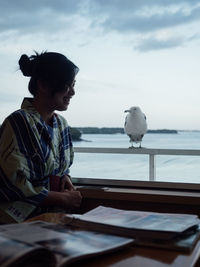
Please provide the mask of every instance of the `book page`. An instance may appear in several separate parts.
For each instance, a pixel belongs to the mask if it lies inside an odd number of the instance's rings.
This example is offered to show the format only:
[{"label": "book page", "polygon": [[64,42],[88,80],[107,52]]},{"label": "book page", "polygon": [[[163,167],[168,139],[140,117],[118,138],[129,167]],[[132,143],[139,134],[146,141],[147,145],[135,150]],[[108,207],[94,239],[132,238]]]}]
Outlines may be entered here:
[{"label": "book page", "polygon": [[123,210],[117,209],[100,206],[82,215],[77,217],[79,219],[83,221],[93,222],[112,225],[119,226],[126,228],[130,228],[145,230],[165,231],[176,232],[181,232],[195,225],[199,225],[199,220],[197,215],[179,214],[160,213],[152,212],[147,212],[127,210]]},{"label": "book page", "polygon": [[38,262],[43,262],[45,267],[46,266],[55,266],[56,262],[56,260],[54,254],[48,250],[39,246],[34,245],[34,246],[26,243],[20,242],[4,237],[0,236],[0,248],[1,246],[0,255],[0,266],[3,267],[11,266],[20,267],[31,266],[29,265],[33,264],[33,266],[42,266],[40,265],[36,265],[40,263]]},{"label": "book page", "polygon": [[49,240],[44,240],[36,243],[43,246],[49,249],[58,254],[60,254],[61,258],[61,265],[67,263],[91,256],[98,255],[121,249],[134,243],[134,239],[115,236],[115,235],[104,234],[97,232],[80,230],[76,230],[68,229],[64,227],[56,225],[47,226],[47,228],[64,233],[62,238],[57,238]]},{"label": "book page", "polygon": [[22,254],[22,250],[24,254],[24,252],[29,252],[31,249],[31,247],[26,245],[27,244],[16,243],[18,242],[9,239],[5,237],[0,236],[0,245],[2,249],[1,248],[0,257],[0,266],[6,266],[6,264],[10,263],[15,260],[15,258],[19,256],[19,254]]},{"label": "book page", "polygon": [[0,234],[10,238],[24,242],[32,243],[32,244],[41,246],[48,249],[56,254],[57,256],[60,255],[61,261],[64,262],[74,261],[80,258],[88,257],[93,255],[102,254],[110,251],[117,250],[123,247],[133,244],[134,239],[121,237],[116,236],[107,234],[103,234],[95,232],[79,230],[74,230],[70,228],[65,226],[52,223],[48,223],[40,221],[35,222],[18,224],[12,225],[8,225],[0,226]]},{"label": "book page", "polygon": [[[36,222],[27,223],[15,224],[1,225],[0,228],[0,234],[6,237],[14,239],[22,242],[29,243],[33,244],[34,243],[41,240],[48,240],[54,238],[62,238],[63,234],[59,232],[51,231],[53,230],[43,228],[42,226],[44,226],[44,222],[38,221],[34,221]],[[52,224],[50,223],[45,223],[46,226]]]}]

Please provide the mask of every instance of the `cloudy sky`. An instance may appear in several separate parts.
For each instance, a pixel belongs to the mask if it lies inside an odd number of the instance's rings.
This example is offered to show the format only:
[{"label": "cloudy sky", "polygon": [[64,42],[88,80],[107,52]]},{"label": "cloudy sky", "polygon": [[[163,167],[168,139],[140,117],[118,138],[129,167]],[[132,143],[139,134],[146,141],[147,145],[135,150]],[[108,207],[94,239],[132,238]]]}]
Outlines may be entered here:
[{"label": "cloudy sky", "polygon": [[200,0],[194,0],[43,0],[0,0],[0,122],[13,111],[19,108],[24,96],[29,96],[27,88],[29,78],[24,77],[18,69],[18,61],[21,54],[25,53],[30,56],[36,51],[54,51],[63,53],[79,66],[80,71],[77,77],[76,94],[72,100],[69,109],[62,114],[68,121],[71,126],[123,127],[125,115],[124,110],[132,106],[139,106],[146,115],[149,129],[200,129]]}]

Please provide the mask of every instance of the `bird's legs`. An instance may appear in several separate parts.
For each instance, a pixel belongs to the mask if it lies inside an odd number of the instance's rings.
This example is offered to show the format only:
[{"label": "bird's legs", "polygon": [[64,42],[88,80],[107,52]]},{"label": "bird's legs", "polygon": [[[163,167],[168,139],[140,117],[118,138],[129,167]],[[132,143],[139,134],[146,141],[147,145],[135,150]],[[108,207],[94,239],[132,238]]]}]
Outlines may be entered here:
[{"label": "bird's legs", "polygon": [[131,146],[129,147],[130,149],[137,148],[142,148],[141,144],[141,140],[139,146],[137,147],[133,146],[133,142],[134,141],[130,140]]},{"label": "bird's legs", "polygon": [[142,147],[141,144],[141,143],[140,141],[140,146],[137,148],[144,148],[146,147]]},{"label": "bird's legs", "polygon": [[136,147],[133,146],[133,141],[131,140],[130,139],[131,146],[128,148],[132,149]]}]

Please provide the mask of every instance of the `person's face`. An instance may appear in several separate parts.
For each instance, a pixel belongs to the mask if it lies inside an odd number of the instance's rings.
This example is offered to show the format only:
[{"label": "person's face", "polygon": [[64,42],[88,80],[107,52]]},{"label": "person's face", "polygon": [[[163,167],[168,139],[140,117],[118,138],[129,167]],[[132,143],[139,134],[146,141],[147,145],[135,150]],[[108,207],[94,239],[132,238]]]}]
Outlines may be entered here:
[{"label": "person's face", "polygon": [[65,89],[56,93],[52,96],[52,102],[54,110],[62,111],[67,110],[68,107],[71,99],[75,94],[75,88],[74,90],[75,83],[76,81],[74,80],[71,85],[65,85]]}]

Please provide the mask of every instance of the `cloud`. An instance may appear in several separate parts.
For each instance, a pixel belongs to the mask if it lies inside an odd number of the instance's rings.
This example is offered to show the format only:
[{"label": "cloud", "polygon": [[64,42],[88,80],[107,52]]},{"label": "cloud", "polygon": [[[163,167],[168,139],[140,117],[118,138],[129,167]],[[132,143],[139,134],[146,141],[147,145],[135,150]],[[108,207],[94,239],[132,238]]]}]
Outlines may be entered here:
[{"label": "cloud", "polygon": [[[0,40],[6,40],[5,37],[13,36],[20,39],[23,35],[30,36],[39,36],[43,35],[44,38],[53,38],[57,41],[57,37],[68,36],[68,39],[73,39],[73,35],[78,34],[83,37],[83,33],[85,33],[85,40],[81,42],[82,45],[87,44],[92,41],[91,35],[92,33],[94,38],[102,34],[108,36],[113,33],[130,38],[130,45],[133,37],[137,40],[139,35],[142,35],[139,42],[135,47],[137,50],[144,51],[161,49],[180,46],[187,42],[196,40],[188,37],[185,31],[182,38],[173,38],[166,40],[160,40],[149,36],[156,32],[166,29],[173,29],[194,23],[200,21],[200,5],[199,0],[147,0],[76,0],[28,0],[22,0],[14,1],[0,0]],[[191,35],[197,34],[192,31]]]},{"label": "cloud", "polygon": [[94,25],[97,25],[101,27],[106,31],[116,31],[121,33],[140,32],[148,32],[170,27],[183,25],[184,24],[195,21],[200,21],[200,6],[198,1],[160,1],[156,0],[144,1],[133,1],[129,0],[119,1],[94,0],[91,4],[90,11],[94,14],[100,14],[94,22]]},{"label": "cloud", "polygon": [[[200,20],[200,6],[198,0],[182,0],[178,1],[166,0],[165,1],[159,0],[104,0],[73,0],[69,1],[63,0],[40,0],[36,1],[30,0],[22,0],[14,1],[0,0],[1,10],[0,27],[0,31],[11,30],[19,30],[31,29],[40,31],[49,29],[53,30],[63,26],[67,20],[71,20],[75,16],[85,16],[91,20],[93,26],[95,25],[103,28],[107,31],[114,30],[121,33],[134,31],[138,32],[146,32],[179,25],[198,20]],[[52,24],[56,25],[53,29],[51,28]]]},{"label": "cloud", "polygon": [[[58,30],[61,25],[62,27],[64,23],[75,14],[77,14],[79,9],[80,4],[79,1],[70,1],[60,0],[56,1],[52,0],[41,0],[31,1],[22,0],[14,1],[0,0],[1,11],[0,12],[1,15],[0,20],[0,32],[9,31],[13,31],[15,30],[21,33],[26,32],[30,33],[33,31],[39,32],[44,31],[51,31]],[[55,25],[53,29],[51,25]]]},{"label": "cloud", "polygon": [[134,49],[135,49],[141,52],[147,52],[155,50],[160,50],[174,48],[186,45],[188,43],[195,40],[199,40],[200,38],[200,34],[195,34],[191,36],[186,37],[182,35],[178,34],[174,34],[172,35],[168,34],[164,33],[166,34],[158,34],[156,37],[156,34],[154,34],[150,36],[139,39],[136,45],[134,45]]},{"label": "cloud", "polygon": [[[189,31],[185,30],[183,32],[183,27],[186,26],[186,30],[191,23],[200,23],[200,6],[199,1],[195,0],[190,1],[183,0],[179,1],[165,0],[148,0],[150,1],[142,0],[135,1],[127,0],[122,1],[118,0],[113,1],[105,0],[91,0],[88,11],[97,17],[93,21],[93,27],[98,27],[103,30],[104,33],[108,33],[113,32],[123,36],[130,37],[130,39],[138,44],[133,47],[141,52],[171,48],[182,46],[189,42],[196,40],[198,35],[195,31],[195,29]],[[172,32],[170,38],[158,38],[154,36],[160,32],[162,33],[164,30]],[[177,32],[181,32],[181,34],[177,36]],[[194,38],[189,36],[191,35],[196,37]]]},{"label": "cloud", "polygon": [[187,41],[183,39],[185,38],[178,37],[167,39],[158,39],[154,37],[150,37],[150,38],[143,39],[143,40],[139,42],[136,46],[134,46],[135,49],[140,51],[141,52],[145,52],[154,50],[158,50],[172,48],[177,47],[184,44]]}]

